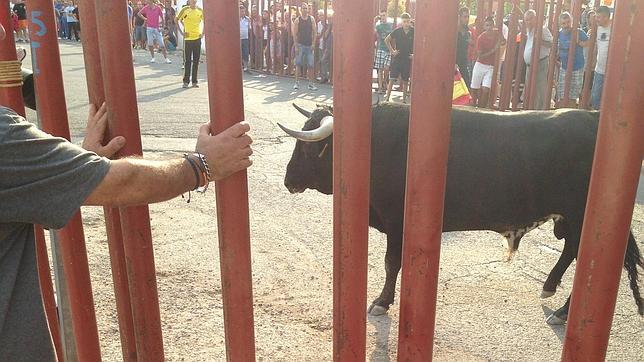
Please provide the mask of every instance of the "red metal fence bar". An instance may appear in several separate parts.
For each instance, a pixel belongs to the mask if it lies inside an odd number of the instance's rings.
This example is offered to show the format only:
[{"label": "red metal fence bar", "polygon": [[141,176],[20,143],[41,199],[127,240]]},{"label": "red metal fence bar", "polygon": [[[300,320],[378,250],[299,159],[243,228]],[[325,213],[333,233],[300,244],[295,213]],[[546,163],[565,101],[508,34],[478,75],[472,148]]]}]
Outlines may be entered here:
[{"label": "red metal fence bar", "polygon": [[[444,33],[444,29],[456,29],[458,1],[427,0],[417,4],[418,16],[424,20],[416,23],[414,53],[418,55],[414,60],[413,76],[415,80],[413,86],[412,97],[407,168],[407,180],[404,227],[398,354],[398,361],[428,361],[432,359],[436,304],[445,185],[446,181],[448,148],[450,135],[453,75],[445,70],[455,63],[456,41],[456,32]],[[438,52],[431,49],[443,49]],[[439,7],[441,12],[435,13]]]},{"label": "red metal fence bar", "polygon": [[[573,67],[575,59],[577,44],[579,36],[578,26],[579,28],[582,6],[582,1],[578,0],[572,0],[571,8],[572,24],[572,30],[570,41],[564,81],[564,89],[563,100],[560,100],[562,107],[568,107],[569,97],[571,86]],[[557,44],[553,42],[553,50],[557,48]]]},{"label": "red metal fence bar", "polygon": [[[142,155],[142,150],[132,56],[126,6],[125,1],[95,1],[96,15],[105,97],[108,109],[108,126],[112,135],[122,135],[128,140],[126,144],[116,157],[137,156]],[[147,206],[120,208],[120,214],[124,249],[127,268],[136,342],[137,358],[144,361],[163,361],[163,346],[152,241],[150,228],[149,211]]]},{"label": "red metal fence bar", "polygon": [[[105,207],[104,211],[114,287],[122,352],[124,361],[136,360],[136,347],[128,281],[127,275],[120,216],[118,208]],[[104,86],[100,56],[95,4],[97,0],[84,0],[79,5],[80,18],[84,19],[82,40],[84,57],[85,70],[87,82],[89,102],[99,107],[105,100]],[[107,129],[107,139],[111,139],[111,131]]]},{"label": "red metal fence bar", "polygon": [[[592,81],[594,69],[596,64],[596,60],[595,53],[596,45],[597,23],[593,22],[592,24],[588,24],[591,26],[591,36],[589,37],[588,56],[586,60],[584,71],[584,80],[583,84],[582,93],[580,97],[580,101],[579,108],[588,109],[590,105]],[[595,9],[597,9],[600,3],[599,1],[595,1]]]},{"label": "red metal fence bar", "polygon": [[[507,41],[506,46],[500,48],[495,52],[494,57],[495,61],[493,71],[492,82],[488,100],[487,108],[493,108],[496,102],[499,86],[498,86],[501,63],[501,59],[504,55],[503,53],[507,47]],[[503,25],[504,10],[505,0],[497,0],[497,5],[495,23],[499,33],[499,37],[503,36]]]},{"label": "red metal fence bar", "polygon": [[[520,10],[513,5],[511,10],[506,50],[506,54],[504,66],[504,76],[502,80],[500,101],[499,102],[499,110],[504,111],[509,108],[512,95],[513,84],[518,88],[519,86],[520,80],[515,77],[515,70],[519,67],[518,63],[521,62],[522,54],[519,53],[521,43],[517,44],[516,39],[518,32]],[[512,82],[516,78],[516,85]]]},{"label": "red metal fence bar", "polygon": [[366,336],[366,315],[365,311],[367,287],[368,227],[371,129],[371,92],[373,49],[373,18],[370,9],[370,0],[343,0],[334,2],[335,17],[334,24],[336,34],[351,34],[351,36],[339,36],[334,39],[334,120],[334,206],[334,307],[334,361],[365,360]]},{"label": "red metal fence bar", "polygon": [[[251,259],[247,172],[243,171],[216,183],[221,278],[226,338],[226,352],[229,361],[254,361],[255,355]],[[211,119],[211,130],[213,134],[219,133],[236,123],[244,120],[244,111],[239,34],[237,0],[204,1],[204,10],[208,20],[205,25],[206,43],[208,49],[227,49],[226,52],[210,52],[207,61],[209,100]]]},{"label": "red metal fence bar", "polygon": [[44,231],[41,226],[35,226],[36,251],[40,288],[47,321],[53,342],[57,358],[60,362],[64,361],[64,353],[61,338],[59,320],[57,311],[52,279],[47,250]]},{"label": "red metal fence bar", "polygon": [[[12,30],[13,26],[10,15],[11,13],[9,1],[3,1],[0,5],[0,21],[5,30],[6,34],[5,38],[0,40],[0,62],[17,61],[16,46]],[[13,84],[9,86],[6,84],[0,84],[0,100],[2,105],[13,110],[24,117],[25,111],[22,93],[22,89],[20,84]]]},{"label": "red metal fence bar", "polygon": [[[539,60],[542,40],[544,21],[545,0],[534,0],[534,9],[536,12],[536,24],[533,30],[534,34],[532,52],[530,64],[530,72],[526,76],[526,87],[527,95],[524,95],[524,108],[530,109],[534,109],[537,89],[537,84],[539,64]],[[527,108],[525,106],[527,100]]]},{"label": "red metal fence bar", "polygon": [[644,11],[644,0],[621,0],[616,2],[603,94],[611,96],[602,98],[601,115],[592,173],[571,302],[570,313],[562,357],[564,361],[577,360],[581,361],[605,359],[608,342],[633,211],[635,197],[644,155],[644,144],[641,140],[644,130],[644,122],[641,116],[644,110],[642,103],[644,96],[644,75],[641,71],[644,48],[635,45],[644,44],[644,33],[636,20]]},{"label": "red metal fence bar", "polygon": [[[32,56],[34,67],[34,78],[36,89],[39,120],[43,130],[55,136],[70,138],[60,56],[58,45],[56,21],[53,8],[49,0],[34,0],[29,2],[28,13],[29,27],[31,39]],[[61,252],[64,264],[64,270],[72,317],[72,323],[75,337],[77,354],[80,360],[94,361],[100,359],[100,350],[91,284],[81,215],[79,210],[64,228],[56,231],[60,239]]]},{"label": "red metal fence bar", "polygon": [[551,51],[551,56],[549,57],[549,61],[547,79],[548,86],[546,92],[546,99],[552,99],[552,85],[554,81],[559,81],[554,79],[555,69],[557,62],[557,58],[556,54],[558,54],[559,34],[559,27],[558,23],[560,15],[561,14],[564,0],[557,0],[556,8],[554,14],[554,21],[556,25],[550,28],[553,33],[553,41]]}]

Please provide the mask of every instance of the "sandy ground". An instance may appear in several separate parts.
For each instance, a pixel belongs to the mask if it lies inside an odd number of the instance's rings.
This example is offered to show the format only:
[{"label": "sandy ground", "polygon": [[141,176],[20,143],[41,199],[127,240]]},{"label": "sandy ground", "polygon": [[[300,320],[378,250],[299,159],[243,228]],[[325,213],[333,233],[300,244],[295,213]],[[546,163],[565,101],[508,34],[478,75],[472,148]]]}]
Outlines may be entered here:
[{"label": "sandy ground", "polygon": [[[295,128],[305,121],[289,104],[294,101],[306,107],[331,100],[331,89],[323,85],[318,93],[292,92],[292,81],[269,76],[247,75],[244,80],[246,118],[253,127],[255,166],[249,171],[255,318],[257,359],[268,361],[331,361],[332,351],[332,198],[313,191],[291,196],[282,184],[285,170],[294,145],[276,126],[277,120]],[[560,359],[564,327],[550,327],[544,321],[545,316],[562,304],[571,289],[574,265],[569,269],[557,294],[548,300],[539,300],[542,284],[559,255],[564,243],[554,239],[550,222],[527,235],[522,241],[520,253],[509,263],[504,261],[505,240],[493,232],[464,232],[444,234],[442,251],[436,327],[435,358],[442,361],[551,361]],[[217,361],[225,359],[215,200],[212,190],[204,196],[195,196],[189,205],[180,198],[150,207],[166,358],[170,361]],[[174,65],[149,64],[146,53],[137,51],[135,64],[145,157],[157,159],[171,158],[193,149],[198,126],[208,119],[207,82],[199,89],[181,90],[180,54],[173,55]],[[83,212],[102,351],[105,362],[122,359],[102,209],[87,207]],[[610,361],[644,361],[644,319],[637,316],[633,300],[623,275],[607,356]],[[86,90],[81,48],[77,43],[64,42],[61,48],[71,128],[76,142],[82,138],[87,111]],[[368,318],[367,355],[371,361],[387,361],[396,357],[398,326],[398,306],[397,301],[386,316]],[[370,237],[368,301],[378,296],[384,280],[385,236],[372,229]],[[635,209],[632,226],[640,247],[644,251],[644,207],[639,203]]]}]

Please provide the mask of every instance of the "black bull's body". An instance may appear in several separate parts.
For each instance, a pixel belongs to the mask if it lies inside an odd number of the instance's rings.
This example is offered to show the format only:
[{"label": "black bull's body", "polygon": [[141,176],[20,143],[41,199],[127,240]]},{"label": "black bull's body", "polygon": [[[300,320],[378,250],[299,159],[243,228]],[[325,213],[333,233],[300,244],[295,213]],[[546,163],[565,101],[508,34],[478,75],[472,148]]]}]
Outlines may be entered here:
[{"label": "black bull's body", "polygon": [[[516,250],[521,237],[530,230],[551,219],[555,220],[555,236],[566,239],[561,257],[549,275],[544,285],[544,296],[553,295],[564,272],[577,255],[594,152],[599,113],[578,110],[544,111],[509,113],[480,111],[466,107],[453,109],[452,117],[444,213],[444,231],[491,230],[503,234],[508,240],[511,249]],[[370,311],[375,314],[384,313],[393,302],[397,276],[401,265],[401,256],[407,160],[409,106],[386,103],[374,106],[372,120],[371,184],[370,197],[370,225],[387,235],[386,280],[382,293],[373,303]],[[309,187],[328,194],[332,192],[332,136],[318,142],[298,142],[288,167],[285,183],[291,192],[300,192]],[[644,266],[632,233],[629,238],[625,264],[640,314],[644,311],[637,283],[637,265]],[[331,108],[318,108],[311,116],[304,129],[308,130],[318,128],[321,118],[332,113]]]}]

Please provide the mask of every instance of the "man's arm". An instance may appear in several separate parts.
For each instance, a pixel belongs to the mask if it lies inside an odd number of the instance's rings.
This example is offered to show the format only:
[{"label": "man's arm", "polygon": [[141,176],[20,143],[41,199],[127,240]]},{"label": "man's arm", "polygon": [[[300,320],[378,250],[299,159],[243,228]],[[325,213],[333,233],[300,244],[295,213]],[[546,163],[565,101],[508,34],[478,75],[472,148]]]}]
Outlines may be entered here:
[{"label": "man's arm", "polygon": [[390,52],[393,56],[396,56],[398,54],[398,50],[395,50],[392,45],[392,33],[385,38],[385,43],[387,46]]},{"label": "man's arm", "polygon": [[311,25],[312,31],[311,30],[312,38],[312,43],[310,44],[316,44],[317,36],[317,32],[316,25],[315,21],[311,21]]},{"label": "man's arm", "polygon": [[[200,176],[196,177],[191,165],[186,159],[180,159],[165,161],[154,161],[132,158],[111,161],[110,168],[106,176],[85,201],[85,205],[128,206],[159,202],[168,200],[193,189],[197,186],[203,186],[208,182]],[[196,150],[205,156],[211,171],[212,181],[220,180],[249,167],[253,164],[249,157],[253,154],[250,145],[253,141],[246,133],[251,129],[247,124],[239,123],[215,136],[211,135],[209,123],[200,127]],[[107,109],[105,104],[95,113],[95,107],[90,105],[90,116],[88,122],[87,135],[83,143],[84,148],[105,157],[110,157],[124,146],[126,140],[122,137],[116,137],[105,146],[101,145],[107,122]],[[194,156],[190,156],[198,165],[200,161]]]}]

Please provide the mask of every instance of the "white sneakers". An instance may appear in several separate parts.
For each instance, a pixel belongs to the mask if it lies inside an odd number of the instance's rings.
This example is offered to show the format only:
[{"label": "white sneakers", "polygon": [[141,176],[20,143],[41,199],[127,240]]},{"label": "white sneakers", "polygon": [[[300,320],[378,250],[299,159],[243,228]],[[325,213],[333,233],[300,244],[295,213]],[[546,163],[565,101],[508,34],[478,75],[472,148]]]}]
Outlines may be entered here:
[{"label": "white sneakers", "polygon": [[[165,58],[165,63],[168,64],[172,64],[172,62],[169,58]],[[156,63],[156,62],[155,58],[151,58],[150,63]]]}]

